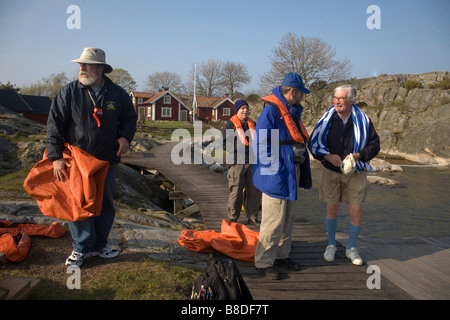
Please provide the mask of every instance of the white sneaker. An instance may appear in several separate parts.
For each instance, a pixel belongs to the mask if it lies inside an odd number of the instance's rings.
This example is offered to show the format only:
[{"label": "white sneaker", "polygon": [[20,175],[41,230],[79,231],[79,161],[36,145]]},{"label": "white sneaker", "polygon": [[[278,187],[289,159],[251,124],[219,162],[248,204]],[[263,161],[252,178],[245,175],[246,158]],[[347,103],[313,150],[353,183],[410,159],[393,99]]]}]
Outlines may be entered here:
[{"label": "white sneaker", "polygon": [[346,257],[350,259],[353,264],[357,265],[361,265],[363,264],[363,260],[362,259],[359,255],[357,249],[354,247],[353,247],[349,249],[346,249]]},{"label": "white sneaker", "polygon": [[335,255],[337,248],[333,245],[328,245],[324,254],[324,259],[329,262],[331,262],[335,260]]},{"label": "white sneaker", "polygon": [[82,264],[84,259],[88,258],[88,257],[92,256],[91,253],[85,253],[87,254],[76,252],[78,251],[73,250],[70,256],[66,259],[65,264],[66,265],[72,265],[80,267]]},{"label": "white sneaker", "polygon": [[107,246],[101,250],[92,253],[96,256],[98,256],[102,258],[114,258],[118,256],[119,254],[119,250],[113,249]]}]

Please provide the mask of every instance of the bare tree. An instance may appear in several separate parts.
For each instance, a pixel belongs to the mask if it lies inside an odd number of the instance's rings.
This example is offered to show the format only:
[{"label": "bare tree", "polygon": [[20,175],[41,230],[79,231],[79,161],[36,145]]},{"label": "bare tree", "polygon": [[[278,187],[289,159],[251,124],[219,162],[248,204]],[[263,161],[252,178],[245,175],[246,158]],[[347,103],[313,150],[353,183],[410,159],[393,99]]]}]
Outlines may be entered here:
[{"label": "bare tree", "polygon": [[207,63],[203,62],[198,69],[197,82],[197,86],[199,95],[212,96],[216,95],[220,90],[222,86],[222,77],[221,73],[222,63],[218,60],[211,59],[206,62]]},{"label": "bare tree", "polygon": [[227,90],[230,95],[230,99],[234,99],[235,90],[239,88],[243,85],[249,83],[250,79],[251,79],[248,73],[247,67],[241,63],[233,62],[228,61],[223,64],[221,71],[222,83],[223,87]]},{"label": "bare tree", "polygon": [[21,90],[21,94],[33,95],[42,96],[47,96],[53,99],[61,88],[68,83],[68,79],[65,72],[61,72],[57,74],[52,74],[46,78],[42,78],[42,80],[28,86],[24,86]]},{"label": "bare tree", "polygon": [[115,68],[112,72],[107,75],[112,81],[122,87],[125,91],[129,93],[136,90],[137,86],[135,81],[127,70],[120,68]]},{"label": "bare tree", "polygon": [[317,38],[309,38],[301,37],[300,39],[293,33],[287,33],[282,39],[278,47],[273,48],[273,55],[271,58],[272,69],[261,76],[260,82],[262,91],[266,92],[281,84],[283,77],[290,72],[295,72],[301,75],[307,87],[316,81],[322,81],[328,82],[343,80],[350,77],[351,66],[348,59],[339,60],[335,57],[337,52],[327,43]]},{"label": "bare tree", "polygon": [[149,75],[147,79],[146,86],[146,90],[155,92],[159,91],[163,87],[167,87],[172,91],[178,93],[184,93],[185,87],[182,81],[180,76],[176,73],[165,71],[167,72],[157,72]]}]

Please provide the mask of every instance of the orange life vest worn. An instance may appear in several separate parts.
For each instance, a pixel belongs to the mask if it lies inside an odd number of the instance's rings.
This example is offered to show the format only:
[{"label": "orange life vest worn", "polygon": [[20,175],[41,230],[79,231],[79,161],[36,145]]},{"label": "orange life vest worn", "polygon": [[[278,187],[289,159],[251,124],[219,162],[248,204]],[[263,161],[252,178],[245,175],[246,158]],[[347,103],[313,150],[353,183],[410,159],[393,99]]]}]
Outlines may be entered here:
[{"label": "orange life vest worn", "polygon": [[[240,119],[236,116],[238,115],[234,115],[230,120],[232,121],[236,129],[236,131],[240,140],[245,146],[249,146],[249,144],[248,139],[247,141]],[[249,129],[251,133],[252,139],[254,138],[255,130],[255,123],[252,119],[248,118],[246,120],[249,127]]]},{"label": "orange life vest worn", "polygon": [[309,139],[308,133],[301,120],[298,122],[300,123],[301,133],[298,129],[289,111],[282,102],[279,98],[272,94],[268,96],[262,98],[262,100],[269,103],[277,106],[280,111],[283,120],[293,140],[300,143],[307,143]]}]

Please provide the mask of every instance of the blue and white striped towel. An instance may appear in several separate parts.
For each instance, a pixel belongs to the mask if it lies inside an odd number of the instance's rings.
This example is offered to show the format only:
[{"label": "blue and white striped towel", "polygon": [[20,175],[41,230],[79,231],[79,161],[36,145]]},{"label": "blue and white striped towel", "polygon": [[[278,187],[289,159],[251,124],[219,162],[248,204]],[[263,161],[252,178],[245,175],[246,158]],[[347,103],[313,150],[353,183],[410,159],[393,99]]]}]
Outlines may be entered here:
[{"label": "blue and white striped towel", "polygon": [[[311,143],[310,148],[312,153],[316,155],[325,155],[330,153],[327,146],[326,139],[331,122],[330,121],[336,111],[333,104],[322,117],[314,129],[311,138]],[[369,129],[369,118],[355,105],[353,105],[351,113],[354,129],[354,148],[353,153],[358,153],[365,147],[368,141]],[[356,169],[360,172],[364,169],[369,172],[373,172],[374,171],[372,167],[369,163],[358,160],[356,163]]]}]

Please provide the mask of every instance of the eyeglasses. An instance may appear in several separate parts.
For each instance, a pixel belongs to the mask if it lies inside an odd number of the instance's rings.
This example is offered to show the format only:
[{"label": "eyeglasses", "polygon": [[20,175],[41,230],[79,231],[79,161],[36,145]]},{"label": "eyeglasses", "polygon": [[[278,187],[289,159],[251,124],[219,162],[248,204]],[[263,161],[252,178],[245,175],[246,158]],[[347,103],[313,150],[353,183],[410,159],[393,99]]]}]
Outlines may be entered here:
[{"label": "eyeglasses", "polygon": [[340,100],[338,101],[343,102],[348,98],[344,97],[339,97],[333,96],[333,101],[336,100]]}]

